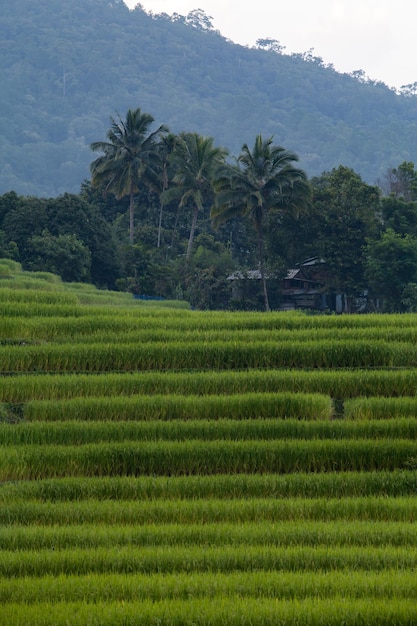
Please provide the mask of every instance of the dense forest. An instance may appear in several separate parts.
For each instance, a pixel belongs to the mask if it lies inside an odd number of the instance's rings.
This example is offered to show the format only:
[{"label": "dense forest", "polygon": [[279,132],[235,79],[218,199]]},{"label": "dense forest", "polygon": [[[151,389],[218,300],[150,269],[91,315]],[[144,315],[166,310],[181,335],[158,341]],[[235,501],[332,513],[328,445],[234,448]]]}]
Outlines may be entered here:
[{"label": "dense forest", "polygon": [[404,162],[415,161],[417,156],[417,99],[412,85],[397,93],[382,83],[369,79],[359,70],[351,75],[338,73],[310,51],[287,55],[277,41],[260,40],[255,48],[249,48],[234,44],[212,28],[209,18],[197,9],[185,17],[147,14],[139,5],[131,12],[122,0],[36,0],[1,1],[0,44],[1,48],[0,193],[15,191],[19,194],[46,197],[79,192],[81,182],[89,176],[90,144],[105,136],[110,115],[139,107],[152,113],[159,124],[166,123],[173,133],[194,132],[210,137],[233,154],[260,133],[297,152],[302,166],[310,177],[342,165],[354,169],[366,181],[373,184],[390,168]]},{"label": "dense forest", "polygon": [[299,155],[275,143],[272,137],[255,136],[253,143],[243,145],[238,155],[231,155],[211,138],[194,132],[172,133],[167,125],[156,125],[152,115],[139,109],[128,110],[126,116],[111,117],[105,138],[90,145],[90,177],[84,180],[79,194],[66,193],[52,199],[18,195],[14,190],[0,196],[0,255],[20,261],[25,269],[58,273],[67,282],[92,282],[99,287],[129,291],[138,296],[188,300],[193,307],[204,309],[252,309],[303,308],[325,311],[408,311],[417,309],[417,174],[413,162],[404,162],[388,170],[378,186],[366,183],[353,169],[342,165],[311,179],[299,165]]},{"label": "dense forest", "polygon": [[262,39],[251,49],[234,44],[213,29],[209,18],[199,9],[184,16],[147,14],[139,5],[131,12],[121,0],[72,0],[71,4],[52,0],[17,0],[2,7],[1,49],[0,194],[0,255],[20,261],[25,269],[55,272],[68,282],[92,282],[99,287],[130,291],[136,296],[184,299],[200,309],[270,309],[296,307],[325,311],[408,311],[417,309],[417,175],[414,164],[417,153],[417,102],[414,85],[404,86],[399,93],[357,71],[350,75],[338,73],[311,52],[287,55],[277,40]]}]

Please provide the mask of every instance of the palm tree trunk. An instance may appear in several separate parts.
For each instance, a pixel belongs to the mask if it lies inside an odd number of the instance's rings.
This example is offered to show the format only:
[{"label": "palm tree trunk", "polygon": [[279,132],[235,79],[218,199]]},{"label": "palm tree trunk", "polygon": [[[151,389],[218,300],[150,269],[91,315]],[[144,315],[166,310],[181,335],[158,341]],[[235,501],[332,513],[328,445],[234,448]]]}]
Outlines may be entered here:
[{"label": "palm tree trunk", "polygon": [[129,227],[129,231],[130,243],[133,244],[134,240],[134,194],[133,185],[131,184],[130,188],[130,192],[129,219],[130,224]]},{"label": "palm tree trunk", "polygon": [[265,311],[268,312],[272,309],[270,309],[266,280],[264,268],[264,250],[263,227],[263,222],[261,217],[258,222],[258,226],[257,230],[258,236],[258,249],[259,255],[260,271],[262,283],[263,291],[265,306]]},{"label": "palm tree trunk", "polygon": [[188,261],[190,256],[193,243],[194,235],[198,217],[199,207],[196,205],[194,212],[193,217],[190,233],[188,243],[186,255],[186,261]]},{"label": "palm tree trunk", "polygon": [[177,210],[174,224],[172,233],[171,242],[171,250],[172,248],[173,250],[176,233],[177,228],[179,219],[179,207],[177,207]]},{"label": "palm tree trunk", "polygon": [[[162,219],[163,213],[163,204],[161,200],[160,202],[160,207],[159,222],[158,227],[157,248],[159,248],[160,247],[161,237]],[[163,180],[162,191],[165,191],[168,187],[168,183],[167,164],[166,160],[165,160],[163,168]]]},{"label": "palm tree trunk", "polygon": [[161,237],[162,219],[163,211],[163,204],[164,203],[160,202],[160,209],[159,218],[158,229],[157,244],[157,248],[159,248],[160,247]]}]

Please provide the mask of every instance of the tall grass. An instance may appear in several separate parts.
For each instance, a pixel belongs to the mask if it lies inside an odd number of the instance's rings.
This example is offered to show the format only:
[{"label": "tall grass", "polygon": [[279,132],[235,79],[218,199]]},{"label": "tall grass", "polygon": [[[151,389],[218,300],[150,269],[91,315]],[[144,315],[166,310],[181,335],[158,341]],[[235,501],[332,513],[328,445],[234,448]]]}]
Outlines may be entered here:
[{"label": "tall grass", "polygon": [[[133,317],[126,318],[119,313],[121,309],[116,306],[112,315],[89,315],[87,311],[84,316],[62,318],[57,316],[51,317],[47,320],[41,317],[21,318],[13,330],[16,336],[25,336],[39,340],[51,340],[62,343],[72,340],[78,342],[94,339],[94,343],[173,342],[231,342],[248,343],[272,341],[279,343],[291,341],[299,343],[304,342],[336,340],[340,342],[348,341],[378,341],[386,343],[397,342],[417,344],[417,321],[415,326],[385,328],[381,327],[351,328],[345,327],[326,327],[291,329],[287,328],[228,328],[225,321],[225,326],[216,328],[199,328],[198,317],[189,317],[187,325],[173,315],[170,322],[162,324],[159,318],[151,320],[140,311]],[[110,303],[117,304],[117,297],[108,295],[104,291],[102,296],[93,296],[103,301],[107,298]],[[120,303],[131,304],[128,294],[121,294]],[[78,300],[84,303],[86,296],[80,297],[76,291]],[[9,334],[11,331],[12,317],[9,321]],[[0,332],[3,336],[5,331],[2,327]],[[171,316],[167,311],[167,318]]]},{"label": "tall grass", "polygon": [[[30,444],[78,445],[104,442],[113,443],[127,441],[176,441],[197,440],[206,441],[229,440],[236,441],[257,440],[264,441],[282,439],[308,440],[317,439],[347,440],[352,439],[417,439],[417,419],[411,418],[354,422],[341,420],[308,422],[301,419],[293,420],[274,419],[209,419],[134,421],[95,422],[87,423],[83,421],[49,422],[23,422],[18,424],[0,423],[0,445],[4,446]],[[148,415],[138,414],[138,420],[148,420]],[[96,417],[104,417],[99,412]]]},{"label": "tall grass", "polygon": [[233,498],[229,500],[224,496],[219,498],[182,499],[126,500],[104,500],[94,496],[81,501],[48,501],[20,500],[6,501],[0,510],[0,522],[4,525],[36,525],[40,526],[94,524],[129,525],[140,524],[189,524],[266,522],[301,521],[353,521],[414,522],[417,514],[417,504],[414,496],[403,497],[369,496],[348,498],[332,497],[313,498],[303,497],[281,499],[255,497],[244,499]]},{"label": "tall grass", "polygon": [[230,598],[219,598],[215,603],[211,598],[179,600],[147,600],[122,603],[118,602],[102,602],[44,603],[30,606],[12,603],[5,606],[0,616],[0,625],[5,626],[50,626],[68,626],[68,616],[71,616],[72,623],[82,626],[135,626],[139,623],[143,626],[162,624],[166,626],[194,626],[198,624],[202,626],[240,626],[245,623],[254,626],[280,626],[297,624],[301,626],[334,626],[339,623],[348,626],[357,626],[362,623],[371,626],[408,626],[417,622],[417,607],[414,599],[378,599],[371,602],[367,599],[346,599],[338,597],[327,599],[283,600],[236,597]]},{"label": "tall grass", "polygon": [[18,273],[22,272],[22,267],[20,263],[14,260],[7,258],[1,258],[0,260],[0,264],[5,267],[7,267],[9,271],[15,274]]},{"label": "tall grass", "polygon": [[[330,499],[342,499],[362,497],[375,499],[388,509],[392,506],[390,498],[395,498],[393,505],[401,507],[399,499],[414,496],[417,491],[417,473],[413,470],[405,469],[397,471],[318,473],[298,473],[285,475],[269,474],[251,474],[196,476],[165,476],[78,478],[47,479],[40,481],[27,481],[3,483],[0,488],[0,501],[7,517],[0,518],[4,521],[8,519],[7,505],[13,502],[84,502],[90,500],[110,500],[116,502],[136,500],[143,502],[161,499],[169,501],[214,499],[218,502],[224,500],[270,498],[281,500],[291,498],[309,498]],[[417,505],[412,509],[413,502],[412,498],[408,503],[413,515],[417,513]],[[24,511],[30,512],[24,507]]]},{"label": "tall grass", "polygon": [[[56,315],[58,315],[62,305],[74,305],[78,302],[75,296],[60,289],[56,289],[55,285],[51,289],[51,284],[42,278],[36,280],[14,279],[7,288],[4,279],[0,284],[0,301],[2,310],[7,314],[8,312],[11,317],[15,316],[17,311],[21,310],[30,314],[30,308],[37,304],[43,311],[49,307],[51,313],[56,309]],[[13,315],[13,307],[9,305],[13,305],[17,310]],[[32,308],[32,314],[36,314],[36,308]]]},{"label": "tall grass", "polygon": [[394,398],[378,397],[363,397],[347,400],[344,406],[344,410],[346,418],[368,420],[394,419],[400,417],[417,417],[417,396],[412,397],[398,397]]},{"label": "tall grass", "polygon": [[354,371],[350,370],[265,370],[186,372],[142,372],[91,374],[22,374],[18,376],[0,377],[0,402],[19,403],[35,399],[67,399],[80,396],[89,397],[129,396],[135,394],[178,394],[183,395],[242,394],[255,392],[272,393],[282,392],[303,393],[318,393],[338,398],[352,398],[360,396],[414,396],[417,385],[417,368],[395,370],[375,370],[367,369]]},{"label": "tall grass", "polygon": [[352,600],[362,598],[368,601],[392,599],[414,599],[417,593],[417,582],[413,571],[386,570],[374,572],[350,571],[315,572],[313,576],[308,572],[284,572],[268,571],[223,573],[219,572],[160,574],[94,574],[70,576],[65,575],[0,579],[0,602],[29,604],[69,602],[104,602],[119,601],[124,603],[147,599],[157,601],[177,599],[188,600],[192,598],[210,599],[233,598],[236,602],[240,598],[268,598],[280,600],[304,599],[308,600],[329,598],[335,601],[342,597]]},{"label": "tall grass", "polygon": [[270,341],[236,345],[230,342],[182,342],[130,344],[119,345],[75,344],[28,346],[23,349],[16,347],[3,347],[1,355],[2,372],[55,371],[98,372],[103,371],[124,371],[170,369],[208,369],[281,368],[382,367],[414,366],[417,362],[417,346],[399,342],[385,343],[377,341],[338,341],[322,341],[301,343],[287,342],[277,343]]},{"label": "tall grass", "polygon": [[98,476],[185,475],[239,473],[272,473],[393,470],[406,468],[415,469],[417,462],[417,442],[408,440],[388,439],[375,440],[304,440],[244,441],[207,441],[193,440],[181,441],[133,442],[86,444],[82,446],[58,445],[26,445],[5,447],[0,458],[0,480],[37,480],[45,478],[72,476]]},{"label": "tall grass", "polygon": [[164,394],[103,397],[90,398],[82,397],[59,402],[48,400],[42,401],[32,400],[24,406],[23,417],[28,420],[56,421],[71,420],[93,421],[102,420],[177,420],[192,419],[201,420],[227,418],[231,419],[272,418],[330,419],[333,413],[332,400],[327,396],[318,394],[286,393],[257,393],[253,392],[233,395],[194,395]]},{"label": "tall grass", "polygon": [[417,512],[417,418],[413,401],[417,384],[417,316],[310,316],[300,313],[222,313],[172,309],[172,303],[140,303],[127,294],[99,291],[87,285],[66,285],[50,274],[29,275],[0,261],[0,367],[0,397],[0,626],[171,624],[309,624],[350,624],[416,624]]},{"label": "tall grass", "polygon": [[203,546],[281,546],[285,547],[306,546],[315,547],[324,546],[343,547],[353,546],[374,547],[391,546],[402,547],[409,546],[415,548],[417,537],[417,530],[415,522],[395,522],[360,520],[313,521],[309,520],[284,520],[277,523],[265,521],[235,523],[231,522],[220,522],[200,524],[154,524],[150,523],[127,525],[86,524],[65,526],[12,525],[0,527],[0,549],[9,551],[79,548],[113,548],[117,546],[148,547]]},{"label": "tall grass", "polygon": [[321,546],[317,547],[301,546],[290,547],[260,546],[246,546],[186,547],[143,547],[137,548],[132,546],[107,548],[22,551],[2,551],[2,558],[0,562],[0,576],[13,577],[70,574],[78,575],[92,573],[123,573],[222,572],[267,570],[282,570],[295,572],[306,571],[311,572],[345,570],[382,571],[386,569],[395,569],[402,570],[415,569],[417,565],[417,551],[409,546],[399,548],[390,546],[376,547],[343,547]]}]

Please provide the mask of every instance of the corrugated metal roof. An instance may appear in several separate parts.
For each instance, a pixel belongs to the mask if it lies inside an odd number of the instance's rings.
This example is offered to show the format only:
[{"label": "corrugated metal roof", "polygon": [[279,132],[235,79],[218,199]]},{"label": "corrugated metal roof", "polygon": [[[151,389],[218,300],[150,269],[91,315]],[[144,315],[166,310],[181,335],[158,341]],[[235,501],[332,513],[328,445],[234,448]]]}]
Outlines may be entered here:
[{"label": "corrugated metal roof", "polygon": [[298,269],[288,269],[287,272],[286,279],[292,279],[296,277],[300,272],[300,270]]}]

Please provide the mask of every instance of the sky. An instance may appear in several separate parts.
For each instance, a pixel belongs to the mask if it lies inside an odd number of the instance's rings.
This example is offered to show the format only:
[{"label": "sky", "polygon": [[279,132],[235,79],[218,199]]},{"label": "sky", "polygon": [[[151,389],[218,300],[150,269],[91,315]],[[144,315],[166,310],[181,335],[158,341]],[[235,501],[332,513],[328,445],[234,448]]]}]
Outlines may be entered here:
[{"label": "sky", "polygon": [[[193,9],[202,9],[210,17],[213,25],[224,36],[239,44],[253,46],[257,39],[269,37],[278,40],[288,54],[306,52],[313,48],[313,55],[322,58],[324,63],[333,65],[337,71],[349,73],[361,69],[370,79],[384,82],[388,86],[396,88],[417,82],[417,38],[415,34],[415,19],[417,15],[417,4],[412,0],[285,0],[161,0],[139,0],[146,12],[187,15]],[[134,8],[138,0],[123,0],[130,8]]]}]

